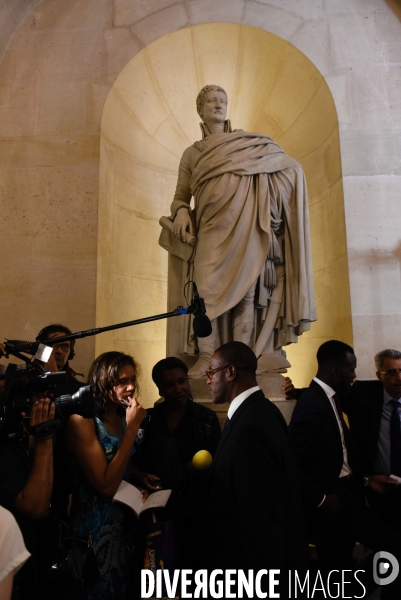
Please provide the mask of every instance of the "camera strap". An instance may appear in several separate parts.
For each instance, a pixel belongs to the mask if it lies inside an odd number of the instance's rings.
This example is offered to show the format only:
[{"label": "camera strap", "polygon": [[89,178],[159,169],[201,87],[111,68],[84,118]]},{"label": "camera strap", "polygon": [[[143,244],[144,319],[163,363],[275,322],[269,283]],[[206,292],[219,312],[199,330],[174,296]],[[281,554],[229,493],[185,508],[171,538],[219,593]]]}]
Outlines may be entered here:
[{"label": "camera strap", "polygon": [[58,430],[61,425],[61,420],[57,419],[53,419],[42,423],[33,427],[28,428],[31,435],[36,438],[50,437],[52,435]]}]

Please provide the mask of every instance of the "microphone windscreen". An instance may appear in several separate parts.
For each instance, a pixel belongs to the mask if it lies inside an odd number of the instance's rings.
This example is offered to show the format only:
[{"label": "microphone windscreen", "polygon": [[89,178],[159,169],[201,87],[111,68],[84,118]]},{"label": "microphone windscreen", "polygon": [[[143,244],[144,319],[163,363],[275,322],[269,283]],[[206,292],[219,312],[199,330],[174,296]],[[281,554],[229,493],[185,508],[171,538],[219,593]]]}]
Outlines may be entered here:
[{"label": "microphone windscreen", "polygon": [[5,345],[7,351],[7,344],[10,350],[13,349],[20,352],[24,352],[28,354],[34,355],[37,351],[39,346],[39,342],[33,342],[17,340],[6,340]]},{"label": "microphone windscreen", "polygon": [[212,327],[210,319],[206,315],[202,314],[204,315],[199,315],[195,316],[193,323],[193,327],[194,333],[197,337],[208,337],[212,332]]}]

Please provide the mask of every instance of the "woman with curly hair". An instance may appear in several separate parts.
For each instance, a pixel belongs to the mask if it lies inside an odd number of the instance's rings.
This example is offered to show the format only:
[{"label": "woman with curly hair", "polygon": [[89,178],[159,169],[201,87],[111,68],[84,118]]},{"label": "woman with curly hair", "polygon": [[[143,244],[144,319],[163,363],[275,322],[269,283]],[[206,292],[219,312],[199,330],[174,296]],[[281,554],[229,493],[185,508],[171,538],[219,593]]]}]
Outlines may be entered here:
[{"label": "woman with curly hair", "polygon": [[81,596],[92,600],[124,599],[128,597],[128,573],[130,569],[130,555],[133,548],[132,537],[134,517],[132,511],[124,505],[112,502],[113,497],[123,479],[128,480],[130,458],[139,427],[146,414],[145,409],[136,401],[138,366],[132,357],[120,352],[112,351],[100,355],[91,366],[89,377],[95,399],[96,413],[95,419],[86,419],[78,415],[72,415],[68,420],[66,432],[68,445],[72,451],[78,464],[78,484],[72,500],[71,525],[73,536],[86,540],[91,536],[97,564],[101,579]]}]

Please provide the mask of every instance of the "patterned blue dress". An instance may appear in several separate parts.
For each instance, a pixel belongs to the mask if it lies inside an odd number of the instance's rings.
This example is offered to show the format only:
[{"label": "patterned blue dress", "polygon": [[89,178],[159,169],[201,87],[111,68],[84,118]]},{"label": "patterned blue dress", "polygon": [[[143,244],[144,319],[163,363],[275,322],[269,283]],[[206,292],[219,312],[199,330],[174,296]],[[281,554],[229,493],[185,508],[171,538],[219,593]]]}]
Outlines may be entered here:
[{"label": "patterned blue dress", "polygon": [[[95,553],[100,573],[100,581],[79,596],[75,596],[75,600],[125,600],[128,596],[129,586],[128,582],[133,548],[133,532],[136,520],[133,512],[123,504],[113,501],[109,498],[101,495],[81,476],[79,485],[73,497],[70,519],[71,528],[75,536],[81,539],[88,539],[90,531],[92,531],[93,548]],[[121,444],[124,435],[116,435],[107,429],[103,423],[96,417],[96,422],[98,430],[97,435],[106,457],[108,463],[113,459]],[[128,467],[123,479],[128,480]]]}]

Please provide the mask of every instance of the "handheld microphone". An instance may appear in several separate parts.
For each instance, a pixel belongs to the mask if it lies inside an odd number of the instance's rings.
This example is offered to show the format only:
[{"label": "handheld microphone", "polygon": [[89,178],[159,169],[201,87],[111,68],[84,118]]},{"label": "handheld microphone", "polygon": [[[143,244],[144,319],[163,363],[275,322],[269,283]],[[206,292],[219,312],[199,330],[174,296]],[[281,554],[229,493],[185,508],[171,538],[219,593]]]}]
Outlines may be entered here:
[{"label": "handheld microphone", "polygon": [[210,319],[206,315],[206,310],[204,300],[199,295],[197,287],[194,281],[193,283],[193,299],[192,299],[190,312],[194,314],[193,328],[194,332],[197,337],[208,337],[212,332],[212,327]]}]

